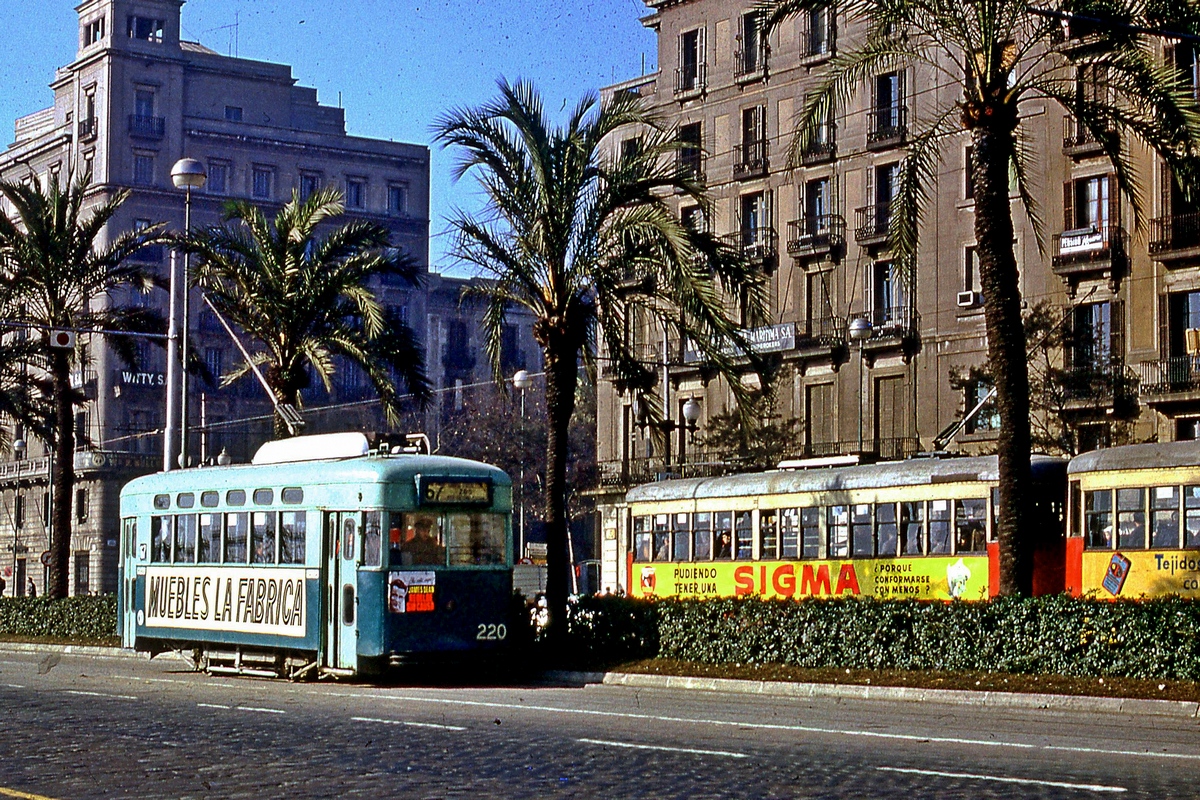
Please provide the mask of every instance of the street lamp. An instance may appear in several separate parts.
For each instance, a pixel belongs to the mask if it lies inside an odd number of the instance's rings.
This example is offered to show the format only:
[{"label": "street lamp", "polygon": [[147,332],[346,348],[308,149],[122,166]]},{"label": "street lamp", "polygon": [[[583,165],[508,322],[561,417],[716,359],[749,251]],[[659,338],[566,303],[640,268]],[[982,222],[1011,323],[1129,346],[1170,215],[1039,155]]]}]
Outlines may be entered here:
[{"label": "street lamp", "polygon": [[[698,426],[698,422],[701,416],[702,410],[700,403],[693,397],[689,397],[682,407],[682,414],[686,428],[693,436]],[[685,454],[684,443],[680,442],[681,454],[680,462],[683,463]]]},{"label": "street lamp", "polygon": [[[188,462],[188,376],[187,369],[189,349],[190,290],[189,254],[185,252],[183,258],[182,329],[182,341],[179,355],[181,366],[179,373],[180,395],[179,401],[180,415],[180,442],[179,463],[181,467],[186,467]],[[173,165],[171,175],[174,186],[185,190],[185,233],[191,233],[191,200],[192,190],[203,188],[207,179],[207,174],[203,164],[196,159],[182,158]],[[174,298],[176,290],[174,284],[175,270],[171,271],[172,282],[171,291]]]},{"label": "street lamp", "polygon": [[519,493],[519,515],[518,560],[524,557],[525,526],[524,491],[525,481],[525,444],[524,440],[525,428],[525,391],[532,386],[532,378],[527,370],[520,369],[512,377],[513,386],[521,392],[521,425],[522,431]]},{"label": "street lamp", "polygon": [[863,451],[863,434],[864,398],[866,393],[865,380],[865,358],[864,354],[865,342],[872,337],[873,329],[870,320],[865,317],[859,316],[850,321],[848,329],[850,339],[858,343],[860,356],[860,381],[858,427],[858,451],[860,455]]}]

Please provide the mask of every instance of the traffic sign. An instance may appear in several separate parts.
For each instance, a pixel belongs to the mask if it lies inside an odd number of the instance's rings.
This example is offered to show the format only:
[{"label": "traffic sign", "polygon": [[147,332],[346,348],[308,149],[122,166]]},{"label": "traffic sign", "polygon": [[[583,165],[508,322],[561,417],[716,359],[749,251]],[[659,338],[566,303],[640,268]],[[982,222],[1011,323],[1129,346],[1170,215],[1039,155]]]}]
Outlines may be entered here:
[{"label": "traffic sign", "polygon": [[49,567],[51,562],[51,553],[48,549],[41,554],[40,559],[42,566]]}]

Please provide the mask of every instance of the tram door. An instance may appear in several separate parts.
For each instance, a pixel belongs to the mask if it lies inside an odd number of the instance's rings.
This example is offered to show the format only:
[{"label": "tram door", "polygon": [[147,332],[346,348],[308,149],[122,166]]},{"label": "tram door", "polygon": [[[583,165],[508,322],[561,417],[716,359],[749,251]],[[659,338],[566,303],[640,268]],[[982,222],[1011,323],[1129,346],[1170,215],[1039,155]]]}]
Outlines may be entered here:
[{"label": "tram door", "polygon": [[122,520],[120,550],[122,646],[126,648],[133,648],[135,643],[136,621],[137,612],[136,603],[136,535],[137,527],[135,518]]},{"label": "tram door", "polygon": [[325,512],[326,603],[325,626],[325,645],[322,662],[324,666],[345,669],[357,669],[357,553],[361,515],[357,512]]}]

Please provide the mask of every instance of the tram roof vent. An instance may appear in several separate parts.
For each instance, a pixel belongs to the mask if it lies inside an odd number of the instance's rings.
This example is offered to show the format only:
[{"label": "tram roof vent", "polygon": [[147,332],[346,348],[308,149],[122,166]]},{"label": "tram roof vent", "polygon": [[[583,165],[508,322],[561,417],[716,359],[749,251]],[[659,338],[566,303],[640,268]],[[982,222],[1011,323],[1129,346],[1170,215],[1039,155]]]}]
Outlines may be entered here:
[{"label": "tram roof vent", "polygon": [[250,463],[257,465],[360,457],[366,455],[370,452],[369,444],[366,436],[359,432],[337,433],[301,436],[266,443],[261,446]]}]

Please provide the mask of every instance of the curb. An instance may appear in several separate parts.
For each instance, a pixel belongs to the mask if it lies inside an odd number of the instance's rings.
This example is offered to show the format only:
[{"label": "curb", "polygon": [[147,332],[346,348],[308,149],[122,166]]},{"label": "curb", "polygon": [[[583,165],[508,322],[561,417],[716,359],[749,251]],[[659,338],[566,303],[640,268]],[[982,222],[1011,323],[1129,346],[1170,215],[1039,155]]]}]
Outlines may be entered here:
[{"label": "curb", "polygon": [[609,672],[552,672],[543,673],[548,681],[573,685],[598,684],[645,688],[678,689],[807,699],[822,698],[936,703],[989,708],[1032,709],[1185,718],[1200,718],[1199,702],[1145,699],[920,688],[760,681]]},{"label": "curb", "polygon": [[66,645],[35,643],[11,642],[0,642],[0,652],[41,653],[53,653],[101,658],[118,659],[133,659],[148,660],[149,656],[119,647],[101,646]]}]

